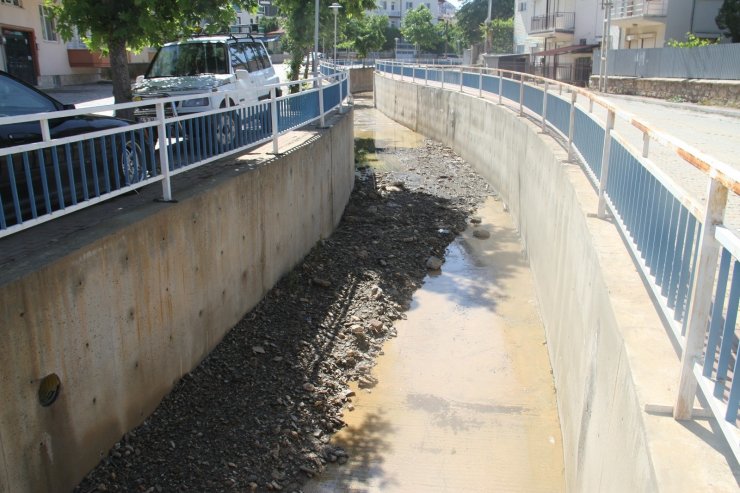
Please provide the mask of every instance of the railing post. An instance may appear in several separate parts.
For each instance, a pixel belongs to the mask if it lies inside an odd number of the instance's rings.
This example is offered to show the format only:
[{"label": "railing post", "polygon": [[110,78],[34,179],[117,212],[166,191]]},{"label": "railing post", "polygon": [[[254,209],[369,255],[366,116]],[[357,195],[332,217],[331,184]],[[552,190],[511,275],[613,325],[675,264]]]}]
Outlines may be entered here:
[{"label": "railing post", "polygon": [[498,105],[502,105],[502,98],[503,78],[503,72],[499,71],[498,70],[499,80],[498,101]]},{"label": "railing post", "polygon": [[593,113],[593,107],[594,103],[592,98],[589,98],[589,113]]},{"label": "railing post", "polygon": [[49,125],[48,119],[44,118],[40,119],[40,120],[42,139],[45,143],[51,140],[50,130]]},{"label": "railing post", "polygon": [[424,71],[425,75],[425,78],[424,83],[426,87],[428,84],[428,65],[425,65]]},{"label": "railing post", "polygon": [[271,118],[272,132],[273,154],[277,155],[279,153],[278,142],[279,131],[278,126],[278,117],[277,110],[276,91],[274,87],[270,89],[271,107]]},{"label": "railing post", "polygon": [[351,89],[351,81],[350,72],[348,68],[345,75],[347,83],[347,95],[346,95],[348,103],[349,104],[353,103],[353,99]]},{"label": "railing post", "polygon": [[324,102],[322,82],[322,77],[320,73],[317,80],[318,84],[319,96],[319,100],[320,122],[320,127],[323,128],[325,127]]},{"label": "railing post", "polygon": [[599,190],[598,197],[599,197],[597,214],[600,219],[604,219],[606,211],[606,189],[608,178],[611,137],[611,132],[614,127],[615,117],[615,111],[609,108],[606,122],[601,165],[601,171],[599,183]]},{"label": "railing post", "polygon": [[523,116],[523,108],[524,86],[524,78],[522,74],[520,74],[520,85],[519,106],[519,116]]},{"label": "railing post", "polygon": [[573,139],[575,123],[575,117],[577,94],[579,94],[575,91],[571,93],[571,101],[569,119],[568,144],[568,161],[573,161]]},{"label": "railing post", "polygon": [[441,88],[444,89],[445,73],[445,68],[441,66],[438,69],[441,75]]},{"label": "railing post", "polygon": [[546,81],[544,85],[543,99],[542,122],[541,121],[542,127],[542,133],[546,132],[547,128],[547,113],[548,91],[548,82]]},{"label": "railing post", "polygon": [[482,91],[483,73],[483,69],[482,66],[479,70],[479,98],[482,97]]},{"label": "railing post", "polygon": [[697,382],[693,370],[693,366],[703,352],[706,328],[710,310],[713,287],[720,246],[715,236],[716,225],[722,224],[727,200],[728,190],[713,177],[710,181],[707,202],[699,245],[696,267],[691,293],[687,323],[687,329],[684,350],[681,361],[681,372],[677,400],[672,414],[676,420],[686,420],[692,417],[693,404],[696,393]]},{"label": "railing post", "polygon": [[460,68],[460,92],[463,92],[463,75],[464,71],[462,65]]},{"label": "railing post", "polygon": [[642,157],[647,158],[649,153],[650,137],[649,133],[645,132],[643,132],[643,142]]},{"label": "railing post", "polygon": [[403,81],[404,79],[404,67],[401,63],[400,68],[400,80]]},{"label": "railing post", "polygon": [[166,132],[164,103],[156,103],[155,109],[158,126],[158,139],[160,163],[160,167],[163,178],[162,183],[162,192],[164,201],[171,201],[172,199],[170,175],[169,162],[167,149],[168,143]]}]

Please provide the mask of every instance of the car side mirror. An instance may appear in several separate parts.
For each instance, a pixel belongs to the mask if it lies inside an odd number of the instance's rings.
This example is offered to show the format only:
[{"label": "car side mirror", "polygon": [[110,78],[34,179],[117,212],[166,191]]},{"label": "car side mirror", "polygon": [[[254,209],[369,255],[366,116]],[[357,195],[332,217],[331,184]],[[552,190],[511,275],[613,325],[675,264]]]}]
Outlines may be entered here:
[{"label": "car side mirror", "polygon": [[135,80],[136,85],[137,84],[141,83],[144,79],[144,75],[138,75]]},{"label": "car side mirror", "polygon": [[249,73],[247,70],[241,69],[237,69],[235,72],[236,77],[238,80],[242,80],[246,81],[249,80]]},{"label": "car side mirror", "polygon": [[62,107],[63,110],[71,110],[76,109],[76,108],[75,104],[63,104]]}]

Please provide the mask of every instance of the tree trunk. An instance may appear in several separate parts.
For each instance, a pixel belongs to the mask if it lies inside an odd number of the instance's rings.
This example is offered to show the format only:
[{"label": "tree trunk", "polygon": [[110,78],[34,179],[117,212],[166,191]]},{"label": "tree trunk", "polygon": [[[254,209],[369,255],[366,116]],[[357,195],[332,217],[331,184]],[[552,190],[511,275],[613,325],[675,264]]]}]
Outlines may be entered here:
[{"label": "tree trunk", "polygon": [[[111,39],[108,44],[111,67],[111,75],[113,86],[113,90],[114,100],[116,104],[130,102],[132,97],[131,90],[131,85],[128,68],[128,62],[126,48],[126,43],[124,39]],[[133,119],[133,109],[117,110],[116,116],[122,118]]]}]

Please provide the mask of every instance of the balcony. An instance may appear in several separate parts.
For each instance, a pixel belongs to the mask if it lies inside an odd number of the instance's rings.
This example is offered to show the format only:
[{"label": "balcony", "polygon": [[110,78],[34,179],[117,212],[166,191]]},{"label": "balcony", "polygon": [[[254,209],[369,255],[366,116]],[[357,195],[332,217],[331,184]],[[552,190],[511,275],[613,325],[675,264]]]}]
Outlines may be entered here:
[{"label": "balcony", "polygon": [[621,21],[634,23],[642,19],[657,17],[665,17],[667,14],[669,0],[613,0],[611,13],[612,21],[619,25]]},{"label": "balcony", "polygon": [[70,67],[84,67],[105,68],[110,67],[110,61],[108,57],[103,56],[99,53],[93,52],[87,49],[68,48],[67,50],[69,63]]},{"label": "balcony", "polygon": [[573,33],[575,24],[575,12],[558,12],[553,14],[532,17],[531,24],[530,35],[538,34]]}]

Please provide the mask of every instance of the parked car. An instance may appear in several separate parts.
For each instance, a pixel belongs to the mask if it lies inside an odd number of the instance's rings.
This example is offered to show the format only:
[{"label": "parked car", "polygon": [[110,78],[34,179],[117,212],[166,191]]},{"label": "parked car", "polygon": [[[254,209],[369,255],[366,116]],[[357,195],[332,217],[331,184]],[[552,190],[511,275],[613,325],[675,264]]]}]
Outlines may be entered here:
[{"label": "parked car", "polygon": [[[11,225],[97,197],[139,181],[156,172],[154,168],[153,149],[148,149],[146,144],[152,140],[144,130],[133,132],[123,132],[78,143],[48,146],[41,150],[14,153],[0,158],[0,224]],[[0,71],[0,117],[47,113],[73,109],[75,105],[65,105],[45,93],[5,72]],[[51,140],[98,131],[129,126],[133,122],[112,117],[85,114],[48,119]],[[41,124],[37,121],[0,125],[0,149],[42,141]]]},{"label": "parked car", "polygon": [[[262,42],[248,35],[233,35],[200,36],[180,42],[167,43],[158,50],[145,75],[138,77],[133,87],[133,101],[140,101],[148,99],[203,93],[204,97],[195,97],[166,107],[167,114],[183,115],[243,104],[252,104],[270,97],[269,85],[279,83],[269,55]],[[221,144],[230,145],[235,138],[238,122],[224,114],[216,126],[216,135]],[[155,107],[149,106],[136,109],[135,116],[139,122],[155,118]]]}]

